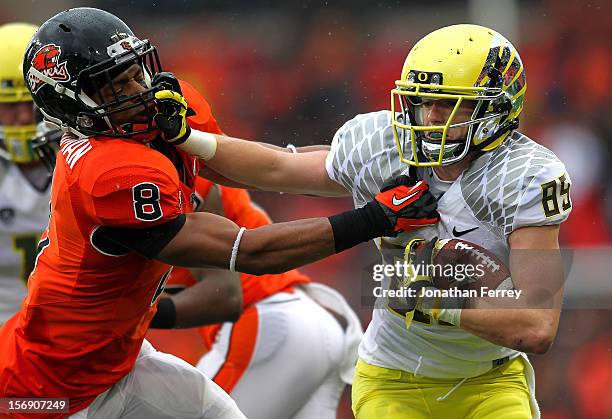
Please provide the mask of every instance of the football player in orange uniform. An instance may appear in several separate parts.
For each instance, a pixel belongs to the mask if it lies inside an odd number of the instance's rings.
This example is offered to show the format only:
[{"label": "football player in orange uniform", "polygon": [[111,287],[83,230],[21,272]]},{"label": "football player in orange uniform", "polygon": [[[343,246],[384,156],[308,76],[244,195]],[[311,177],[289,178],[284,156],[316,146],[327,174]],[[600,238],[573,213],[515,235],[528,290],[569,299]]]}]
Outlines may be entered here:
[{"label": "football player in orange uniform", "polygon": [[[310,278],[294,270],[282,274],[257,276],[243,273],[235,284],[217,271],[205,273],[199,282],[201,271],[192,272],[183,268],[174,268],[165,290],[172,290],[174,295],[160,299],[158,312],[150,327],[186,327],[224,321],[226,323],[204,326],[199,329],[205,345],[193,341],[197,336],[182,342],[191,348],[203,346],[210,349],[197,364],[198,368],[229,393],[248,418],[255,419],[311,418],[330,419],[335,418],[339,398],[345,385],[351,383],[357,350],[362,334],[361,322],[342,297],[334,290],[321,284],[312,283]],[[216,185],[200,177],[195,185],[198,195],[196,210],[218,212],[243,227],[254,228],[272,223],[265,211],[252,202],[247,191]],[[151,332],[148,338],[153,344],[168,345],[167,340],[173,338],[166,333]],[[326,309],[340,315],[344,330]],[[175,346],[171,352],[180,357],[187,350]],[[190,104],[195,102],[185,94]],[[261,403],[273,399],[274,403]],[[237,316],[244,310],[238,321]]]},{"label": "football player in orange uniform", "polygon": [[[227,394],[195,368],[173,356],[157,352],[143,339],[172,265],[191,267],[210,266],[259,274],[284,271],[314,261],[389,232],[410,227],[435,212],[435,200],[425,192],[397,183],[363,208],[330,217],[282,223],[247,230],[224,218],[210,213],[192,213],[190,202],[200,162],[174,146],[190,136],[205,135],[197,115],[192,116],[187,107],[172,100],[182,89],[172,74],[162,72],[156,49],[146,40],[139,40],[125,23],[113,15],[97,9],[77,8],[62,12],[45,22],[31,39],[24,60],[24,79],[46,121],[58,125],[65,133],[60,145],[51,191],[51,214],[48,227],[39,243],[36,263],[28,285],[28,295],[17,314],[0,328],[0,398],[23,397],[69,397],[69,413],[75,417],[132,418],[223,418],[244,417]],[[396,196],[411,196],[399,206],[388,203]]]}]

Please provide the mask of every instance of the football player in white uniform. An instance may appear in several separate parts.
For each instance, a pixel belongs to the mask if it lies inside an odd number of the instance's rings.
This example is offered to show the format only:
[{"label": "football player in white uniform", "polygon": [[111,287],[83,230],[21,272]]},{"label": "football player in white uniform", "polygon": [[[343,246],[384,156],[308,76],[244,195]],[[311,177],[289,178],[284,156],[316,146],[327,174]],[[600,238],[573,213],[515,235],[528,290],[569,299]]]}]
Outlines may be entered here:
[{"label": "football player in white uniform", "polygon": [[0,325],[16,312],[26,294],[26,282],[35,260],[36,248],[41,233],[47,226],[49,215],[50,174],[35,149],[42,138],[41,127],[36,124],[32,98],[24,82],[22,74],[22,62],[26,46],[38,27],[25,23],[11,23],[0,26],[0,283]]},{"label": "football player in white uniform", "polygon": [[[536,292],[548,296],[546,309],[523,303],[520,307],[471,310],[457,308],[427,309],[414,313],[410,326],[402,313],[392,311],[383,300],[375,311],[359,350],[359,358],[353,388],[353,409],[357,418],[519,418],[540,417],[535,399],[533,370],[523,353],[546,353],[555,337],[559,320],[563,276],[560,267],[558,238],[559,226],[571,212],[570,179],[563,164],[552,152],[517,131],[526,91],[526,76],[519,54],[509,41],[491,29],[475,25],[455,25],[436,30],[419,41],[408,54],[400,77],[391,93],[392,109],[355,116],[337,131],[330,151],[287,155],[250,142],[214,135],[192,135],[180,146],[205,159],[211,177],[223,182],[223,178],[261,189],[332,196],[352,195],[356,207],[361,207],[378,193],[385,182],[404,174],[427,185],[438,201],[439,222],[433,225],[426,219],[422,228],[375,241],[378,247],[405,247],[413,238],[448,239],[461,236],[509,262],[514,284],[530,302],[543,301]],[[417,192],[393,197],[394,205],[401,205]]]}]

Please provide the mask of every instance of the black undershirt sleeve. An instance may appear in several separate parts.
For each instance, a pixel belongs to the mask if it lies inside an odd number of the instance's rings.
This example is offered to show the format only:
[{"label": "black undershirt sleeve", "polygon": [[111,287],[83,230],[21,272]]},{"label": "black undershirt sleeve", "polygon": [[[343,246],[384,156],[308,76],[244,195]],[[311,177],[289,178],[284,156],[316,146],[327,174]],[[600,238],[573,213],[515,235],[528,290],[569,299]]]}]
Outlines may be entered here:
[{"label": "black undershirt sleeve", "polygon": [[112,227],[102,226],[96,229],[92,236],[92,242],[97,249],[107,254],[116,255],[124,254],[129,251],[133,251],[147,258],[155,258],[161,251],[176,235],[182,228],[186,221],[186,214],[180,214],[179,216],[163,224],[148,228],[142,229],[119,227]]},{"label": "black undershirt sleeve", "polygon": [[362,207],[329,217],[333,233],[336,253],[346,250],[360,243],[368,241],[374,238],[383,236],[396,235],[390,222],[380,204],[375,201],[371,201]]}]

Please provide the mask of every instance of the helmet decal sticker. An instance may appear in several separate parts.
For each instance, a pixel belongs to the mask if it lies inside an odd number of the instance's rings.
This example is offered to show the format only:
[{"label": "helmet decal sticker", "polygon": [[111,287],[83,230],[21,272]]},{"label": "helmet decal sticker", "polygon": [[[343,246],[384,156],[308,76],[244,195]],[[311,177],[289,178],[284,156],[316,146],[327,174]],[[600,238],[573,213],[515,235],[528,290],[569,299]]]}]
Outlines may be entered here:
[{"label": "helmet decal sticker", "polygon": [[[40,48],[34,55],[31,62],[32,67],[54,80],[61,82],[65,82],[70,80],[70,75],[67,70],[66,65],[66,61],[58,62],[61,55],[61,47],[54,44],[47,44]],[[44,84],[44,82],[32,74],[28,74],[28,83],[33,94]]]}]

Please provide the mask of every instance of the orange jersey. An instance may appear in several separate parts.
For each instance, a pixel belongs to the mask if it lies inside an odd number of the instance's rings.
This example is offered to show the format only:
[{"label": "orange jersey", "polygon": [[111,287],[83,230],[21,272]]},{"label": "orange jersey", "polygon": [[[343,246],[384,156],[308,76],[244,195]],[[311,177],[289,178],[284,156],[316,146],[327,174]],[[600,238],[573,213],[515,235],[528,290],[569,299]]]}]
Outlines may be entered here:
[{"label": "orange jersey", "polygon": [[[246,308],[271,295],[301,283],[306,283],[312,281],[309,277],[302,274],[296,269],[282,274],[269,274],[258,276],[244,273],[240,275],[243,295],[243,306]],[[225,217],[246,228],[255,228],[272,223],[267,214],[253,202],[246,190],[220,186],[221,199]],[[187,287],[192,285],[196,282],[188,269],[180,268],[175,268],[169,278],[168,285],[172,286]],[[210,347],[218,330],[221,325],[210,325],[199,328],[205,341],[205,346]],[[199,199],[204,200],[214,183],[199,177],[196,181],[196,192]]]},{"label": "orange jersey", "polygon": [[[0,397],[69,397],[71,413],[84,409],[99,395],[131,371],[171,267],[161,262],[144,257],[120,247],[102,246],[94,232],[100,226],[147,228],[172,220],[181,214],[192,211],[195,180],[200,165],[197,160],[167,145],[167,156],[135,140],[98,137],[83,139],[64,136],[58,156],[51,193],[51,215],[48,228],[41,240],[35,268],[29,279],[28,294],[19,312],[0,328]],[[216,124],[205,101],[199,96],[198,114],[189,125],[202,129]]]}]

